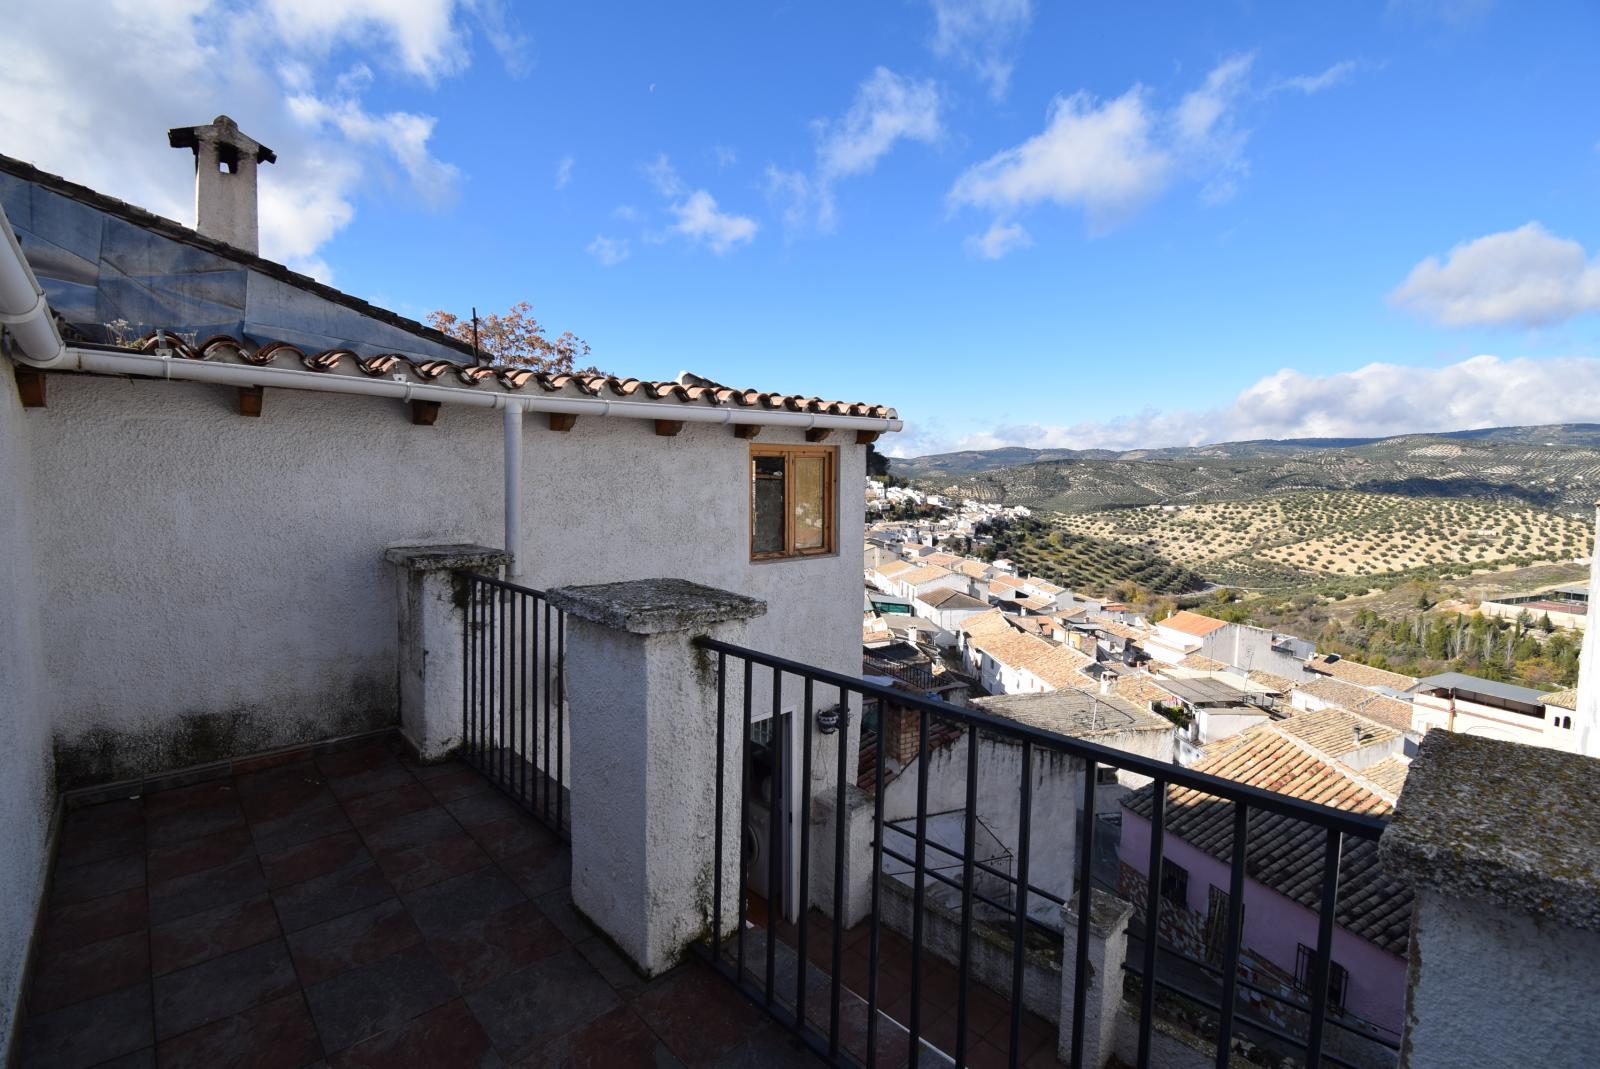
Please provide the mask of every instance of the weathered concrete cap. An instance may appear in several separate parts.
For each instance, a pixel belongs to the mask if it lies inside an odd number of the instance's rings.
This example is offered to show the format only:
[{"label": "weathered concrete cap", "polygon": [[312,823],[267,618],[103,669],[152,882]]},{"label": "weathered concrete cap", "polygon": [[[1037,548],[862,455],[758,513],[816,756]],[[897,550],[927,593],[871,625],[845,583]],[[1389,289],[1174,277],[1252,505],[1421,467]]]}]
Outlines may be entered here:
[{"label": "weathered concrete cap", "polygon": [[1427,733],[1412,764],[1393,816],[1378,845],[1382,866],[1394,877],[1453,896],[1483,900],[1574,927],[1600,932],[1600,805],[1600,760],[1529,745],[1434,730]]},{"label": "weathered concrete cap", "polygon": [[634,634],[655,634],[686,630],[715,623],[759,617],[767,612],[767,603],[762,600],[678,579],[649,579],[635,581],[556,588],[547,593],[549,604],[573,616]]},{"label": "weathered concrete cap", "polygon": [[384,556],[386,561],[415,571],[466,570],[491,571],[509,564],[513,556],[504,550],[473,544],[450,544],[446,545],[393,547],[386,550]]},{"label": "weathered concrete cap", "polygon": [[[1102,939],[1106,938],[1117,929],[1125,927],[1133,912],[1132,904],[1119,896],[1100,889],[1091,887],[1090,929],[1093,934]],[[1061,909],[1063,923],[1073,932],[1077,932],[1079,899],[1079,894],[1075,891]]]}]

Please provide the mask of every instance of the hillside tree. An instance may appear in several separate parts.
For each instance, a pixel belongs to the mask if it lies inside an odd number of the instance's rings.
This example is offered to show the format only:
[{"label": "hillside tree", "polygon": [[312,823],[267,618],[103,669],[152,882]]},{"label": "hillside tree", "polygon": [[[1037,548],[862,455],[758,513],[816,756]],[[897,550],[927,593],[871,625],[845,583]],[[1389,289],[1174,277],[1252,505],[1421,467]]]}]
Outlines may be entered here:
[{"label": "hillside tree", "polygon": [[519,300],[504,314],[491,313],[477,317],[475,331],[473,319],[443,310],[432,311],[427,317],[429,325],[457,340],[476,345],[484,363],[524,368],[551,374],[605,374],[591,364],[578,365],[587,360],[591,352],[589,344],[569,330],[552,339],[548,336],[546,327],[538,321],[529,302]]}]

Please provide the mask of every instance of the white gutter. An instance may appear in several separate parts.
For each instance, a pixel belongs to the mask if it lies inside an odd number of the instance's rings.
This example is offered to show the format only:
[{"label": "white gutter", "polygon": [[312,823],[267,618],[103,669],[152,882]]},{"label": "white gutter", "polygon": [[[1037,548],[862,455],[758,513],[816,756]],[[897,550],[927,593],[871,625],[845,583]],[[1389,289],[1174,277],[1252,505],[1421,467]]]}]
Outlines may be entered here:
[{"label": "white gutter", "polygon": [[12,354],[29,365],[44,368],[59,366],[68,359],[68,352],[55,326],[44,296],[4,212],[0,207],[0,229],[4,238],[4,249],[0,253],[0,324],[13,339]]},{"label": "white gutter", "polygon": [[896,432],[904,427],[900,419],[795,412],[729,405],[711,407],[688,403],[554,396],[415,383],[400,375],[385,379],[276,367],[213,362],[183,357],[71,347],[62,369],[244,386],[256,386],[431,401],[502,410],[512,408],[523,411],[718,424],[736,424],[864,431],[871,433]]}]

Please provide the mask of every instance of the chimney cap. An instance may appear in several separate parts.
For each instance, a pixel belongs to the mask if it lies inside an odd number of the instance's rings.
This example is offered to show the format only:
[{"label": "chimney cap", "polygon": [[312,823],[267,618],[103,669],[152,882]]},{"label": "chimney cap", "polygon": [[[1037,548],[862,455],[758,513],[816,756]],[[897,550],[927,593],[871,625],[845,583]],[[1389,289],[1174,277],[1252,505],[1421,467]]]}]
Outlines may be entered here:
[{"label": "chimney cap", "polygon": [[226,115],[219,115],[209,124],[190,127],[169,129],[169,146],[175,148],[190,148],[198,154],[201,143],[209,141],[217,143],[224,155],[232,154],[253,156],[258,163],[276,163],[275,152],[241,132],[236,122]]}]

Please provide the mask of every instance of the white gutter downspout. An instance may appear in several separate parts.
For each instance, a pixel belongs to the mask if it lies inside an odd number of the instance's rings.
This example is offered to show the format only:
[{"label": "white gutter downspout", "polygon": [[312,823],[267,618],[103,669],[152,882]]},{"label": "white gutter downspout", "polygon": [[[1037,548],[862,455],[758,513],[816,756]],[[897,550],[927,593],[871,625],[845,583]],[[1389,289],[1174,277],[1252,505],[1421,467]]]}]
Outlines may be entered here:
[{"label": "white gutter downspout", "polygon": [[523,410],[520,404],[508,402],[504,412],[504,526],[505,550],[513,556],[506,577],[513,582],[524,573],[521,541],[521,479],[523,440]]},{"label": "white gutter downspout", "polygon": [[4,249],[0,251],[0,324],[13,340],[13,356],[30,365],[39,368],[57,367],[67,361],[69,353],[53,321],[44,294],[28,264],[4,211],[0,207],[0,229],[4,238]]}]

